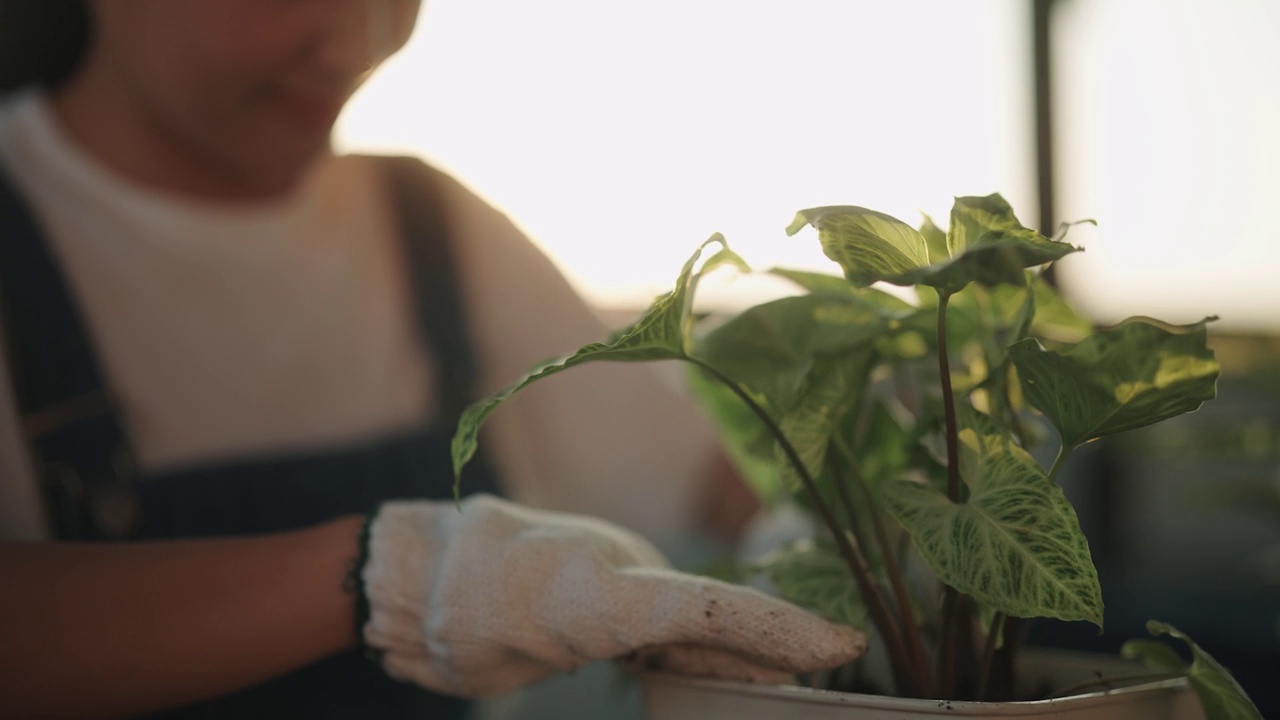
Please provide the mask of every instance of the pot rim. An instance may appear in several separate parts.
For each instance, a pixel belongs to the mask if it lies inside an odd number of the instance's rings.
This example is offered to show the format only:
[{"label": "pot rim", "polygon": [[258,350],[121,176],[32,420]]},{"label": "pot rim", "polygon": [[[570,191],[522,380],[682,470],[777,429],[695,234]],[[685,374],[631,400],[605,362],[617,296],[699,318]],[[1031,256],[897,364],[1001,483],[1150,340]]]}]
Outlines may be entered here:
[{"label": "pot rim", "polygon": [[1002,715],[1004,711],[1022,716],[1053,713],[1069,708],[1083,708],[1137,701],[1152,693],[1174,693],[1189,690],[1187,678],[1175,678],[1124,686],[1100,691],[1034,701],[990,702],[904,698],[880,695],[849,693],[791,685],[769,685],[735,681],[693,678],[658,672],[643,673],[642,682],[647,685],[653,683],[672,684],[694,689],[742,694],[791,702],[826,705],[841,704],[889,711],[928,708],[936,708],[960,715]]}]

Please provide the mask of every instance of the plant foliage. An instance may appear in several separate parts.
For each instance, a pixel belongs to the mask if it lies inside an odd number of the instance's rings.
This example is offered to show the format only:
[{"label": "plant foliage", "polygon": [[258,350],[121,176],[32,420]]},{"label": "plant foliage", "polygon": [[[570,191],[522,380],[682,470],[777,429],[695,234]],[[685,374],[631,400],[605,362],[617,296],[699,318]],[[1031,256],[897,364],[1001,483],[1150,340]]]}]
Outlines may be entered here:
[{"label": "plant foliage", "polygon": [[[785,231],[792,236],[811,226],[840,275],[781,269],[768,271],[794,283],[798,294],[756,305],[702,332],[691,311],[699,277],[716,266],[747,267],[718,234],[699,247],[679,273],[673,290],[659,297],[637,322],[612,337],[540,366],[505,390],[472,406],[461,418],[452,446],[456,474],[475,452],[480,426],[507,398],[534,381],[585,362],[680,360],[692,365],[692,386],[722,433],[727,452],[747,479],[771,502],[797,502],[822,522],[821,537],[773,555],[760,568],[785,597],[839,622],[870,625],[884,640],[899,694],[951,698],[982,697],[993,650],[1012,651],[1001,635],[1004,617],[1046,617],[1104,625],[1099,580],[1074,510],[1053,479],[1072,450],[1087,442],[1193,411],[1214,395],[1219,366],[1206,342],[1206,322],[1179,327],[1142,317],[1097,330],[1075,313],[1042,277],[1043,268],[1079,249],[1023,226],[1003,197],[956,197],[945,231],[926,216],[918,228],[883,213],[853,205],[802,209]],[[1211,659],[1192,643],[1195,659],[1187,674],[1213,717],[1238,718],[1248,700]],[[1041,416],[1058,431],[1058,460],[1046,470],[1030,452],[1043,439]],[[1148,644],[1132,644],[1129,651],[1170,668],[1171,655]],[[879,283],[914,287],[916,302],[871,286]],[[982,663],[979,679],[957,684],[956,670]],[[1186,638],[1164,625],[1152,630]],[[699,264],[710,245],[719,251]]]}]

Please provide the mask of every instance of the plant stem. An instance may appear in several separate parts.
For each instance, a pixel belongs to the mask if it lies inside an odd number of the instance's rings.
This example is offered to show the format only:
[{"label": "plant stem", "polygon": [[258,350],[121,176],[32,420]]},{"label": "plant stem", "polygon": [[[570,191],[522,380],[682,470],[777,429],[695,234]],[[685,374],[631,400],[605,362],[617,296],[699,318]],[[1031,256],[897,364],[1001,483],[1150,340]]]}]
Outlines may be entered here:
[{"label": "plant stem", "polygon": [[833,462],[832,466],[837,492],[837,498],[844,510],[847,517],[850,530],[854,536],[859,548],[868,548],[869,544],[863,531],[844,478],[838,465]]},{"label": "plant stem", "polygon": [[1005,614],[998,611],[993,618],[985,644],[979,667],[979,674],[976,689],[976,700],[985,702],[987,695],[991,668],[994,658],[997,643],[1005,621]]},{"label": "plant stem", "polygon": [[785,434],[766,410],[762,407],[737,383],[714,367],[696,358],[688,360],[725,385],[744,401],[775,438],[799,476],[806,490],[810,495],[824,523],[828,528],[854,577],[865,600],[873,620],[884,638],[894,670],[896,683],[901,691],[923,695],[924,689],[910,671],[908,661],[909,655],[886,601],[873,581],[868,563],[860,551],[854,547],[823,499],[814,478]]},{"label": "plant stem", "polygon": [[949,585],[944,585],[944,594],[941,613],[941,631],[937,653],[938,675],[938,697],[944,699],[952,699],[955,692],[956,628],[959,612],[959,593]]},{"label": "plant stem", "polygon": [[1071,451],[1065,444],[1062,444],[1052,465],[1048,473],[1049,479],[1055,481],[1058,474],[1064,465],[1066,458],[1070,455]]},{"label": "plant stem", "polygon": [[[939,290],[938,295],[937,338],[940,378],[944,407],[946,445],[947,449],[948,497],[953,503],[959,503],[958,427],[956,419],[955,402],[950,374],[946,329],[947,308],[952,293]],[[938,644],[939,686],[940,696],[947,699],[955,693],[955,637],[957,630],[959,597],[957,591],[949,585],[944,585],[944,597],[942,611],[942,625]]]},{"label": "plant stem", "polygon": [[955,402],[950,374],[946,330],[947,309],[951,293],[939,291],[937,322],[937,339],[941,387],[943,396],[948,467],[948,497],[953,503],[959,501],[958,433],[955,408]]},{"label": "plant stem", "polygon": [[[897,603],[899,617],[917,680],[923,689],[933,685],[920,624],[911,605],[909,594],[875,498],[864,479],[856,468],[850,468],[854,483],[860,490],[872,518],[873,530],[883,558],[883,563]],[[845,479],[840,474],[838,465],[834,465],[837,483],[844,491],[847,510],[853,516],[852,502],[848,495]]]}]

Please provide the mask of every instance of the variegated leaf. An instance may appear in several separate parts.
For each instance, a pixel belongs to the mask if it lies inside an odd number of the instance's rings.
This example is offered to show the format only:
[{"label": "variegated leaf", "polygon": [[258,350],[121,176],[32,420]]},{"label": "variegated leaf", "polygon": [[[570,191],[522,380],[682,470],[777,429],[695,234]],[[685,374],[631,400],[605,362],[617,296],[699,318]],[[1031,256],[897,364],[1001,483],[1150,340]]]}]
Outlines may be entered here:
[{"label": "variegated leaf", "polygon": [[1178,327],[1146,318],[1131,318],[1116,326],[1099,331],[1063,354],[1046,350],[1032,337],[1011,345],[1008,352],[1017,368],[1027,400],[1049,418],[1059,430],[1064,445],[1070,449],[1098,437],[1149,425],[1170,417],[1197,409],[1203,402],[1215,396],[1219,366],[1206,340],[1206,321]]},{"label": "variegated leaf", "polygon": [[831,621],[857,627],[865,626],[867,613],[858,587],[847,565],[834,546],[828,543],[816,544],[804,542],[772,554],[761,561],[762,569],[784,599],[813,611]]},{"label": "variegated leaf", "polygon": [[[779,426],[794,448],[811,476],[816,478],[824,467],[832,436],[848,411],[858,398],[870,369],[873,355],[869,346],[863,350],[836,357],[816,358],[797,402],[780,420]],[[779,443],[775,452],[784,487],[793,492],[801,490],[801,476]]]},{"label": "variegated leaf", "polygon": [[1197,695],[1208,720],[1262,720],[1261,713],[1231,673],[1212,656],[1185,634],[1173,626],[1153,620],[1147,623],[1148,631],[1153,635],[1168,635],[1186,643],[1192,652],[1192,663],[1186,671],[1188,679]]},{"label": "variegated leaf", "polygon": [[937,488],[903,480],[886,483],[880,487],[885,504],[912,537],[921,554],[944,583],[1007,615],[1022,617],[1051,617],[1064,620],[1087,620],[1102,627],[1103,604],[1097,575],[1075,513],[1060,489],[1049,480],[1036,462],[980,415],[972,411],[963,413],[961,469],[970,494],[966,502],[955,503]]},{"label": "variegated leaf", "polygon": [[702,273],[722,264],[746,265],[737,255],[729,251],[723,236],[717,233],[699,247],[684,265],[673,290],[658,297],[638,321],[605,342],[585,345],[570,356],[542,364],[505,389],[468,407],[459,419],[451,445],[451,453],[455,475],[454,492],[458,495],[462,470],[476,452],[479,431],[488,416],[504,402],[525,387],[536,381],[580,364],[596,361],[633,362],[669,359],[687,359],[690,344],[691,308],[695,289],[700,273],[694,273],[701,255],[709,245],[718,244],[722,249],[703,266]]}]

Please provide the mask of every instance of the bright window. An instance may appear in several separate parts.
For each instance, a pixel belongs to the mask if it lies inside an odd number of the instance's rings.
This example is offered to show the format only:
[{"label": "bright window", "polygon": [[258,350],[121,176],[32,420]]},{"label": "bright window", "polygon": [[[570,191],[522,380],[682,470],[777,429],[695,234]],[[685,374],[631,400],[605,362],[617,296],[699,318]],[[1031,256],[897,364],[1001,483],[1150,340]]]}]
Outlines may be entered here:
[{"label": "bright window", "polygon": [[1096,217],[1100,228],[1084,235],[1088,251],[1063,266],[1063,285],[1086,310],[1107,320],[1135,312],[1189,322],[1214,312],[1222,317],[1219,329],[1275,331],[1280,325],[1280,94],[1280,2],[1263,0],[1073,0],[1061,3],[1055,20],[1059,87],[1059,155],[1062,166],[1060,211],[1063,217]]},{"label": "bright window", "polygon": [[811,237],[788,239],[782,232],[797,209],[823,204],[858,204],[889,212],[914,223],[923,209],[944,220],[953,195],[1003,192],[1029,224],[1036,218],[1031,153],[1028,3],[1019,0],[866,2],[853,0],[652,0],[638,4],[587,0],[429,0],[413,40],[361,92],[339,123],[339,144],[348,149],[410,151],[435,159],[511,214],[536,238],[587,297],[603,305],[642,305],[667,287],[687,254],[714,231],[723,231],[732,245],[760,267],[775,264],[834,270]]}]

